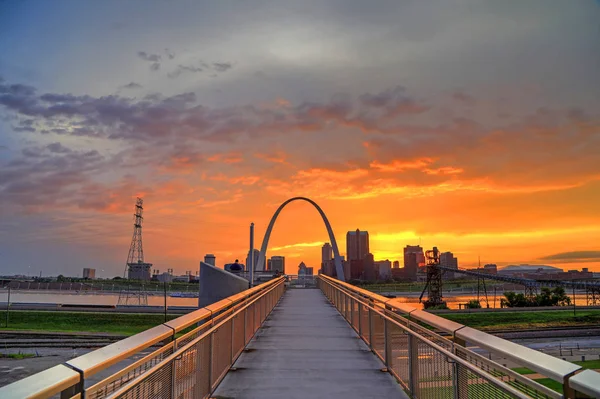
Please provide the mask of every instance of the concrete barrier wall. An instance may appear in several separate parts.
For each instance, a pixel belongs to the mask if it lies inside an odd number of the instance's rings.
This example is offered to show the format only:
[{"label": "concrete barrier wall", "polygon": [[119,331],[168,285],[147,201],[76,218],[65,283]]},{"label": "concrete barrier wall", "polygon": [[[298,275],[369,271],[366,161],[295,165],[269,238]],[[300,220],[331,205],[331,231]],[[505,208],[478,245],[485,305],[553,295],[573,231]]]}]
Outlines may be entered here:
[{"label": "concrete barrier wall", "polygon": [[199,293],[199,307],[204,307],[223,299],[248,289],[249,287],[249,281],[217,267],[211,265],[204,262],[200,262]]}]

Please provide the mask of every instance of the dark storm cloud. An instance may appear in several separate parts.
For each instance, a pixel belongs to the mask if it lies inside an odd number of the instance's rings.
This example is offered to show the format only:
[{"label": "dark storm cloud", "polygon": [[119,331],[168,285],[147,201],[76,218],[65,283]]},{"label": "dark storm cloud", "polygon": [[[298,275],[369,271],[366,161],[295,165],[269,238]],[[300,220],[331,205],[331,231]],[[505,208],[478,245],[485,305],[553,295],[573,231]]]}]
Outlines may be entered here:
[{"label": "dark storm cloud", "polygon": [[160,69],[160,65],[162,64],[159,63],[152,63],[150,66],[150,70],[155,71],[159,70]]}]

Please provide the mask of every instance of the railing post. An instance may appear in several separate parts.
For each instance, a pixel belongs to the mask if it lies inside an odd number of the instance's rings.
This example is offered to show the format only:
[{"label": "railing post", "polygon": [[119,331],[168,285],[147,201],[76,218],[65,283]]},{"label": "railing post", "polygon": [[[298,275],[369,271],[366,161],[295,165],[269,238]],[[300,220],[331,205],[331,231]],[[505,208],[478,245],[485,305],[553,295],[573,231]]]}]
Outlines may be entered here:
[{"label": "railing post", "polygon": [[572,375],[567,376],[564,381],[563,384],[563,388],[564,398],[571,399],[576,398],[575,390],[569,386],[569,382],[568,379],[573,376]]},{"label": "railing post", "polygon": [[[456,396],[457,399],[462,398],[468,398],[468,370],[465,368],[457,365],[456,369],[457,379],[457,385],[455,388],[455,392],[460,396]],[[458,351],[457,352],[456,346],[466,347],[466,341],[455,336],[453,340],[455,345],[453,349],[454,354],[461,358],[464,358],[464,355]]]},{"label": "railing post", "polygon": [[453,398],[456,399],[460,398],[461,389],[459,387],[460,383],[459,374],[460,370],[460,366],[458,362],[454,362],[453,365]]},{"label": "railing post", "polygon": [[392,343],[390,330],[387,317],[384,317],[384,358],[385,364],[389,371],[393,367],[392,360]]},{"label": "railing post", "polygon": [[418,340],[414,338],[412,334],[408,334],[408,360],[409,382],[409,388],[412,394],[411,397],[419,397],[419,372],[418,349]]},{"label": "railing post", "polygon": [[247,313],[248,309],[247,306],[244,310],[244,314],[243,333],[243,337],[244,347],[246,346],[247,342],[247,332],[246,328],[247,324]]},{"label": "railing post", "polygon": [[235,325],[235,320],[236,316],[233,316],[231,319],[231,333],[230,338],[231,336],[230,355],[230,367],[233,366],[234,352],[234,339],[235,329],[234,331]]},{"label": "railing post", "polygon": [[69,399],[78,394],[83,394],[84,390],[84,382],[82,378],[78,383],[62,391],[60,395],[60,399]]},{"label": "railing post", "polygon": [[368,320],[369,332],[368,337],[369,341],[369,345],[372,351],[374,351],[373,342],[373,325],[372,321],[373,317],[371,308],[367,308],[368,316]]},{"label": "railing post", "polygon": [[207,372],[208,378],[208,382],[209,392],[213,393],[212,392],[213,387],[212,386],[213,361],[213,356],[214,332],[209,335],[209,353],[208,360],[209,358],[208,374]]},{"label": "railing post", "polygon": [[361,303],[357,301],[358,311],[358,329],[359,337],[362,337],[362,305]]},{"label": "railing post", "polygon": [[349,298],[350,306],[351,307],[350,314],[350,323],[353,329],[354,327],[354,300],[351,298]]},{"label": "railing post", "polygon": [[176,392],[176,366],[177,358],[178,357],[174,358],[171,364],[171,391],[170,389],[171,394],[171,398],[173,399],[177,397]]}]

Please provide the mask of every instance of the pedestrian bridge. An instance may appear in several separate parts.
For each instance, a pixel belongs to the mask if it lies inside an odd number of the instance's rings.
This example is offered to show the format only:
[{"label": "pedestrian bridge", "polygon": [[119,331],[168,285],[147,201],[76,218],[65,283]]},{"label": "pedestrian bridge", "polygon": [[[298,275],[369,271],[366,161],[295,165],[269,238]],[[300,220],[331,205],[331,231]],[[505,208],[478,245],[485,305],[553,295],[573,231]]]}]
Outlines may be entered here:
[{"label": "pedestrian bridge", "polygon": [[[153,398],[157,399],[194,398],[473,398],[551,398],[600,397],[600,374],[590,370],[580,371],[581,367],[414,308],[395,299],[390,299],[325,276],[286,282],[283,277],[275,279],[126,339],[89,353],[0,389],[0,398]],[[563,390],[561,394],[511,370],[517,366],[526,367],[556,382]]]}]

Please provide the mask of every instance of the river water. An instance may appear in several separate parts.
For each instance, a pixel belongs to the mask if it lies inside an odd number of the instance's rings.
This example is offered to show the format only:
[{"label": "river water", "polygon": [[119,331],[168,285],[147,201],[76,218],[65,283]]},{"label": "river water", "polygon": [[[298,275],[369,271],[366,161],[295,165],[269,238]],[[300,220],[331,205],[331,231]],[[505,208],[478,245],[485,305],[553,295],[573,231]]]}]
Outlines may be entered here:
[{"label": "river water", "polygon": [[[57,291],[35,290],[11,290],[10,303],[45,303],[89,305],[118,305],[119,293],[90,291]],[[466,292],[462,291],[444,293],[444,299],[450,309],[458,309],[460,305],[478,298],[476,292]],[[388,292],[383,294],[397,297],[402,301],[418,308],[422,306],[419,302],[420,293],[412,292]],[[193,307],[197,306],[198,298],[167,297],[167,306],[178,306]],[[164,296],[160,291],[148,294],[148,306],[164,306]],[[488,294],[489,308],[499,308],[502,295],[499,291],[495,296],[493,292]],[[576,293],[576,304],[580,306],[586,305],[586,293]],[[0,302],[7,302],[8,290],[2,289],[0,293]],[[487,307],[483,295],[480,299],[483,307]]]}]

